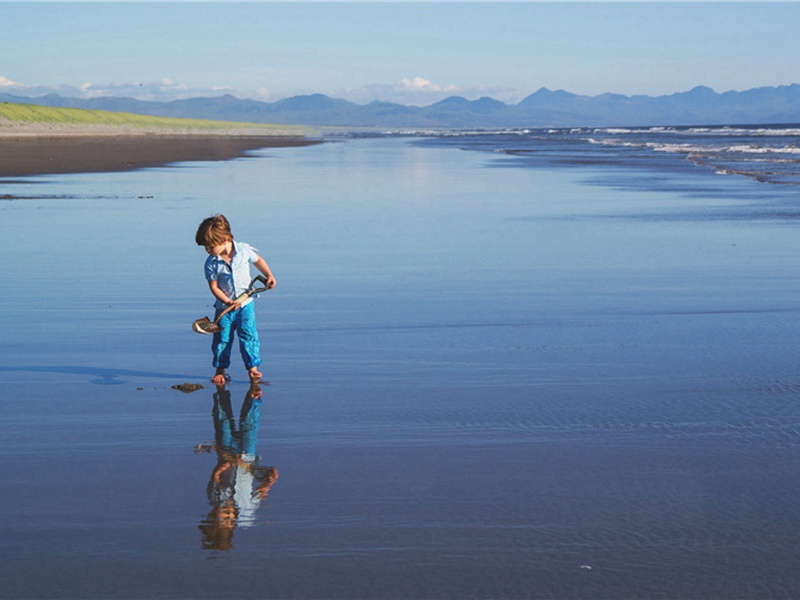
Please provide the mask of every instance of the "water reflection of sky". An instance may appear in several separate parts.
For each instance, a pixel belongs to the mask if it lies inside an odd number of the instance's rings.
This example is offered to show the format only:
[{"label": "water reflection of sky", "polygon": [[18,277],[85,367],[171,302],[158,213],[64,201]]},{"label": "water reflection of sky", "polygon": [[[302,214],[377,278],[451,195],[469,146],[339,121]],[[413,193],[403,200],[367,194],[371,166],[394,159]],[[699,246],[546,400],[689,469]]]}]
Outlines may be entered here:
[{"label": "water reflection of sky", "polygon": [[[529,597],[532,589],[553,597],[737,597],[752,584],[777,597],[799,589],[796,544],[798,411],[796,354],[798,285],[795,219],[764,217],[789,204],[787,189],[695,168],[664,171],[655,179],[605,162],[577,168],[530,167],[513,157],[379,139],[264,152],[257,158],[129,173],[44,177],[38,184],[8,183],[2,191],[30,199],[0,202],[5,257],[2,314],[0,450],[2,454],[0,572],[7,597],[249,597],[261,592],[277,597]],[[210,297],[202,273],[203,253],[192,240],[198,222],[223,206],[237,237],[258,247],[275,272],[279,287],[257,300],[270,426],[257,430],[258,451],[285,474],[266,502],[257,498],[272,476],[249,458],[257,402],[248,402],[246,372],[234,370],[229,403],[211,387],[188,395],[172,389],[174,384],[207,382],[212,375],[207,338],[191,332],[191,322],[209,313]],[[236,552],[205,552],[207,546],[232,544]],[[192,452],[207,440],[208,455]]]}]

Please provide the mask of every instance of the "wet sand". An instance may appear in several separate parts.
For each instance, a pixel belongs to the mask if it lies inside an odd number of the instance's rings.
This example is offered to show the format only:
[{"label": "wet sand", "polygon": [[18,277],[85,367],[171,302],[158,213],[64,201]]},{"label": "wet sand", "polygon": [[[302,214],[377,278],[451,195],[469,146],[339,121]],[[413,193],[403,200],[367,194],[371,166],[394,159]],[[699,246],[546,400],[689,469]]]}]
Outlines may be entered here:
[{"label": "wet sand", "polygon": [[[800,412],[796,341],[798,337],[797,219],[795,215],[796,190],[698,171],[645,171],[640,165],[524,168],[507,156],[420,145],[399,139],[364,139],[255,153],[258,158],[126,172],[24,178],[0,189],[26,201],[0,203],[0,217],[6,221],[3,321],[0,510],[0,598],[387,598],[731,599],[800,597],[797,508],[800,491]],[[219,209],[232,221],[236,237],[257,246],[275,271],[279,285],[256,300],[264,373],[261,407],[248,402],[249,381],[236,349],[226,397],[213,387],[210,340],[190,327],[213,303],[201,270],[206,255],[193,241],[198,222]],[[226,449],[247,434],[254,445],[242,446],[235,474]],[[205,385],[191,394],[171,388],[182,383]]]},{"label": "wet sand", "polygon": [[92,134],[72,132],[63,134],[18,134],[0,135],[0,177],[16,177],[29,175],[123,171],[155,167],[177,162],[228,160],[246,155],[250,151],[264,148],[301,146],[314,144],[320,141],[297,135],[233,134],[225,133],[146,133]]}]

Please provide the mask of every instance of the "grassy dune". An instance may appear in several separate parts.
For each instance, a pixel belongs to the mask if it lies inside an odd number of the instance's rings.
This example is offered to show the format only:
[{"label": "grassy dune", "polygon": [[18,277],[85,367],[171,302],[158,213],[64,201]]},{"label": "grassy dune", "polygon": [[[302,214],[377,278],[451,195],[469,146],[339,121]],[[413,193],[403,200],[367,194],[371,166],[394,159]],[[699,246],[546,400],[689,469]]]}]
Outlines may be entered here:
[{"label": "grassy dune", "polygon": [[280,125],[194,119],[172,118],[94,110],[49,107],[34,105],[7,103],[0,103],[0,132],[7,130],[17,131],[22,130],[75,131],[86,127],[94,131],[100,129],[148,132],[201,133],[234,133],[266,135],[309,135],[310,129],[302,126]]}]

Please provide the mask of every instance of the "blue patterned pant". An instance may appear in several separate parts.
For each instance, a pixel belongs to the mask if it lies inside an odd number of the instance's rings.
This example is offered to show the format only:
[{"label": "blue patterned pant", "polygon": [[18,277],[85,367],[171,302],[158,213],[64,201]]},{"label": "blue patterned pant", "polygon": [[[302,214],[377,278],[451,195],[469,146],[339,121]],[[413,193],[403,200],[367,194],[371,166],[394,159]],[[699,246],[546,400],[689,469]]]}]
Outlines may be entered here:
[{"label": "blue patterned pant", "polygon": [[[260,351],[260,344],[256,327],[254,303],[252,302],[239,309],[229,312],[220,319],[219,324],[223,330],[214,334],[212,342],[213,364],[215,368],[229,368],[233,343],[234,333],[238,336],[240,352],[245,365],[248,370],[261,364]],[[222,310],[217,309],[216,317]]]},{"label": "blue patterned pant", "polygon": [[212,413],[215,429],[215,440],[218,448],[226,452],[249,456],[251,460],[256,456],[257,437],[260,420],[261,399],[246,398],[242,405],[238,431],[234,418],[231,402],[231,396],[229,391],[223,389],[214,394],[214,405]]}]

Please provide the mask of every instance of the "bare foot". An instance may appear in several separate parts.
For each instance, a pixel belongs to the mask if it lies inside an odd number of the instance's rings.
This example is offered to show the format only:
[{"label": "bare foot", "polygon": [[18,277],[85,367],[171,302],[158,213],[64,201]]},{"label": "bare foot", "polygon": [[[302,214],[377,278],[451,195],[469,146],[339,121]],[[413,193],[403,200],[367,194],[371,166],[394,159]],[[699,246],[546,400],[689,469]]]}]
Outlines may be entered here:
[{"label": "bare foot", "polygon": [[262,376],[262,372],[261,374],[256,367],[252,367],[248,372],[250,379],[251,382],[256,382],[260,380]]},{"label": "bare foot", "polygon": [[225,372],[224,369],[218,369],[213,377],[212,376],[211,382],[218,386],[224,386],[226,382]]}]

